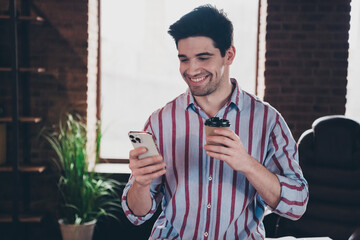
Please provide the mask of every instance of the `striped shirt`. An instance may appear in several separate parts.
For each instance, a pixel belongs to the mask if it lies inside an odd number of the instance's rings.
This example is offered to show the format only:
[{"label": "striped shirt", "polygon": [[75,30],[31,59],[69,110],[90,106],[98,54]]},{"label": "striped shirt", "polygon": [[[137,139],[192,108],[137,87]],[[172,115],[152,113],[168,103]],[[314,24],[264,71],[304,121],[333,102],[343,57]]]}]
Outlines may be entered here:
[{"label": "striped shirt", "polygon": [[[235,171],[224,162],[209,157],[203,148],[205,141],[204,121],[209,117],[196,103],[191,93],[187,91],[151,115],[145,126],[145,130],[153,133],[166,165],[167,173],[163,176],[154,180],[151,185],[151,195],[153,199],[152,209],[146,216],[137,216],[133,214],[127,205],[126,200],[127,193],[135,178],[131,177],[123,192],[122,203],[123,209],[128,219],[135,225],[139,225],[153,216],[160,201],[163,209],[154,225],[149,239],[264,239],[266,234],[262,222],[266,208],[270,209],[243,174]],[[231,124],[231,128],[240,138],[247,152],[269,170],[275,174],[280,182],[281,188],[281,200],[277,207],[271,210],[280,215],[295,220],[300,218],[305,211],[308,199],[308,187],[298,163],[297,146],[285,122],[279,113],[268,104],[261,101],[254,96],[240,89],[235,79],[231,82],[236,86],[227,104],[215,116],[228,119]]]}]

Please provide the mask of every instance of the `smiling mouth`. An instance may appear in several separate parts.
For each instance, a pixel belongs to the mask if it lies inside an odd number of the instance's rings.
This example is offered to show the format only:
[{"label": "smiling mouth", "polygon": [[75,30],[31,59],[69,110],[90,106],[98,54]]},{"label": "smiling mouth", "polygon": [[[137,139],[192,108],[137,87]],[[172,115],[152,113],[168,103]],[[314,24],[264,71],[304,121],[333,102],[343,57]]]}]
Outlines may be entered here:
[{"label": "smiling mouth", "polygon": [[196,78],[191,78],[190,77],[191,81],[195,82],[199,82],[205,79],[207,77],[205,76]]},{"label": "smiling mouth", "polygon": [[200,82],[204,80],[209,76],[207,75],[199,77],[188,77],[190,80],[191,81],[195,83],[196,83]]}]

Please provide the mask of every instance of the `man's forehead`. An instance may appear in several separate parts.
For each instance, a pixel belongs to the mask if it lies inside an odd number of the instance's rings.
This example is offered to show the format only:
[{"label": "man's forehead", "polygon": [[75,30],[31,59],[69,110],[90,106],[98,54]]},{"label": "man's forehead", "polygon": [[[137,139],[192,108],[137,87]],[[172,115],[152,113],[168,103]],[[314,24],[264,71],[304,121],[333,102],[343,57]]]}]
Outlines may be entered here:
[{"label": "man's forehead", "polygon": [[195,37],[190,37],[179,40],[178,45],[178,51],[179,55],[196,55],[208,53],[212,54],[216,54],[217,51],[221,51],[217,48],[215,48],[214,42],[211,38],[202,36],[197,36]]}]

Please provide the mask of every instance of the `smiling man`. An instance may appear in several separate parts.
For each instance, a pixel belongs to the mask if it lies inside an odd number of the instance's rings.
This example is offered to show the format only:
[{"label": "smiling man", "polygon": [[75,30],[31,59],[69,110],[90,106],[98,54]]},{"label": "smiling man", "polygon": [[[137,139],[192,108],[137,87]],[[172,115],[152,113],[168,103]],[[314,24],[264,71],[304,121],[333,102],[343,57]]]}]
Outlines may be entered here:
[{"label": "smiling man", "polygon": [[[265,230],[262,222],[266,207],[282,216],[295,220],[300,218],[305,211],[308,199],[308,187],[298,163],[297,146],[284,120],[276,110],[256,97],[242,90],[235,79],[230,77],[230,67],[237,53],[232,42],[233,26],[224,13],[209,5],[205,5],[195,9],[170,26],[169,33],[174,39],[177,47],[181,75],[188,86],[188,90],[151,115],[143,129],[152,133],[156,139],[161,155],[138,160],[138,156],[147,151],[143,147],[130,151],[129,158],[132,174],[124,191],[122,201],[123,208],[129,220],[137,226],[152,217],[161,202],[162,211],[154,225],[149,239],[265,239]],[[204,121],[213,117],[230,120],[231,129],[216,129],[216,136],[205,136]],[[206,144],[207,141],[219,144],[215,145]]]}]

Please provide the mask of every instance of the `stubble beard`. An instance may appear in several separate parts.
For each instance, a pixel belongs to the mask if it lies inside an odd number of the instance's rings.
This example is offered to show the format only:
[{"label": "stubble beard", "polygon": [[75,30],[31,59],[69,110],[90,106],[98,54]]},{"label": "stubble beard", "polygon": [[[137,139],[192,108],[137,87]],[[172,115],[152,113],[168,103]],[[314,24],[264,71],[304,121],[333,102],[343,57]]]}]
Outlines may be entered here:
[{"label": "stubble beard", "polygon": [[[191,86],[189,83],[188,85],[191,92],[193,96],[204,97],[202,96],[207,96],[214,92],[217,88],[217,86],[213,81],[213,75],[209,73],[210,77],[209,81],[206,86]],[[185,73],[183,77],[187,79],[187,75]],[[190,81],[189,79],[188,81]]]},{"label": "stubble beard", "polygon": [[195,96],[202,97],[207,96],[214,92],[216,90],[211,88],[202,89],[198,89],[190,88],[190,90],[194,97]]}]

